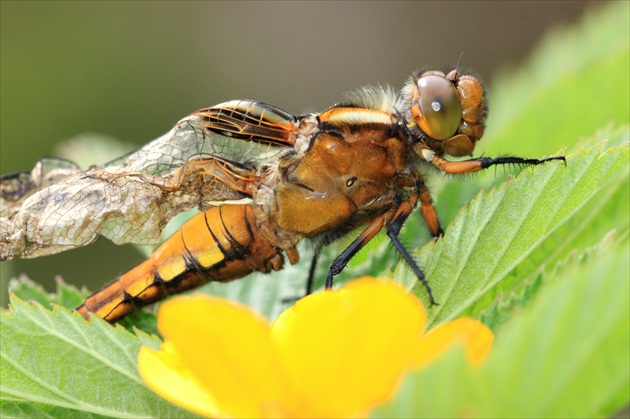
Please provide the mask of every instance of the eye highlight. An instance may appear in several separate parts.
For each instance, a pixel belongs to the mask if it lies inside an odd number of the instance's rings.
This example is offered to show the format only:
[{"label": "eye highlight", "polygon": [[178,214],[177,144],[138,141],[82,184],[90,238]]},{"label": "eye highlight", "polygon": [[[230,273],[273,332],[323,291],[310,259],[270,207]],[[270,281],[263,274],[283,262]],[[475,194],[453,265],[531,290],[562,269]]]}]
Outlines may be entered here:
[{"label": "eye highlight", "polygon": [[462,116],[462,107],[458,91],[453,83],[442,75],[428,74],[420,77],[415,86],[412,104],[412,114],[416,122],[425,133],[436,140],[444,140],[450,138],[457,132]]}]

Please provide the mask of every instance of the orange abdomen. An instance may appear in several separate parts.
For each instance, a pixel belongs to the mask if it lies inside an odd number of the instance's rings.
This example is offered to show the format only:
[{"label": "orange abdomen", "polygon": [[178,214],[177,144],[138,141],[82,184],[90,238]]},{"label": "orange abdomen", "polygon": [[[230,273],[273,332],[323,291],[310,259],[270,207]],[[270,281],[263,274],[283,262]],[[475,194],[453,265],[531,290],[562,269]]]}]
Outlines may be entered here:
[{"label": "orange abdomen", "polygon": [[77,310],[87,319],[90,312],[110,322],[115,322],[138,308],[163,299],[170,295],[202,285],[210,281],[228,281],[242,277],[256,270],[266,272],[272,269],[280,269],[282,262],[281,250],[273,246],[258,233],[251,205],[234,205],[230,204],[212,208],[196,215],[188,221],[175,233],[154,251],[148,259],[122,275],[115,281],[89,296]]}]

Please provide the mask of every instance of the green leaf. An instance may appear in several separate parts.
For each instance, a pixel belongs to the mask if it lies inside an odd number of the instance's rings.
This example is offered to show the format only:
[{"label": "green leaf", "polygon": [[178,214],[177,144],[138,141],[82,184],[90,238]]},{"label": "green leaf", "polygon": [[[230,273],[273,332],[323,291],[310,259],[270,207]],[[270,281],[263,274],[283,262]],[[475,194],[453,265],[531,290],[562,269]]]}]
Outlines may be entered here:
[{"label": "green leaf", "polygon": [[0,409],[3,418],[68,418],[104,418],[108,416],[99,415],[81,411],[53,406],[37,403],[10,401],[0,401]]},{"label": "green leaf", "polygon": [[81,304],[88,294],[86,290],[79,290],[75,287],[64,282],[61,278],[57,278],[57,286],[56,293],[49,293],[40,285],[23,275],[18,278],[9,280],[9,288],[14,295],[24,301],[36,301],[48,308],[52,308],[53,304],[60,305],[67,308],[74,308]]},{"label": "green leaf", "polygon": [[41,285],[31,280],[23,275],[18,278],[12,278],[9,282],[9,288],[12,293],[19,298],[25,301],[30,301],[37,302],[48,308],[52,307],[52,296],[47,292],[44,289]]},{"label": "green leaf", "polygon": [[[628,144],[609,149],[600,155],[602,143],[587,150],[577,152],[567,158],[567,166],[553,162],[525,171],[516,178],[476,197],[469,206],[461,210],[455,220],[448,228],[443,239],[435,244],[422,264],[425,273],[430,280],[436,299],[441,305],[434,307],[429,311],[430,323],[437,323],[454,318],[489,291],[509,274],[539,245],[601,189],[609,187],[606,182],[610,179],[628,172]],[[411,282],[413,274],[405,264],[400,264],[396,273]],[[416,294],[426,299],[426,294],[420,284],[413,287]]]},{"label": "green leaf", "polygon": [[[553,33],[520,71],[509,71],[490,91],[491,111],[486,135],[480,145],[489,154],[506,153],[535,157],[552,154],[560,145],[589,144],[606,137],[614,147],[600,156],[597,149],[576,152],[568,162],[567,172],[547,165],[531,170],[489,192],[482,194],[460,212],[440,243],[424,247],[418,254],[435,292],[454,285],[455,291],[433,322],[459,315],[473,315],[494,327],[498,337],[492,355],[480,372],[467,368],[461,349],[454,349],[442,359],[408,379],[393,402],[374,413],[378,417],[610,417],[629,402],[630,386],[629,346],[628,255],[630,184],[628,173],[628,75],[628,2],[615,2],[586,18],[582,26]],[[460,194],[470,196],[470,190],[457,184],[442,187],[436,198],[438,211],[443,203],[455,206]],[[495,181],[481,176],[465,180],[471,189]],[[523,200],[496,204],[516,192]],[[460,271],[450,272],[450,264],[462,266],[461,278],[453,279]],[[399,266],[403,281],[413,282],[407,270]],[[528,227],[527,207],[536,215]],[[495,277],[474,278],[475,270]],[[617,121],[617,129],[610,128],[609,121]],[[478,299],[471,305],[467,293]],[[505,275],[496,275],[501,266]],[[610,153],[620,153],[617,161]],[[509,221],[495,217],[504,214]],[[462,255],[470,258],[462,264]],[[584,137],[598,131],[593,138]],[[430,273],[426,263],[433,264]]]},{"label": "green leaf", "polygon": [[[628,254],[628,240],[615,249],[605,249],[583,266],[574,264],[564,271],[532,307],[531,311],[518,318],[506,328],[482,375],[485,389],[492,398],[480,410],[480,416],[506,417],[511,411],[526,417],[585,417],[608,416],[626,404],[630,383],[630,362],[627,355],[630,336],[630,302]],[[625,390],[626,400],[618,400],[618,393]],[[496,392],[503,385],[505,390]],[[616,405],[610,405],[610,401],[616,401]]]},{"label": "green leaf", "polygon": [[630,362],[627,355],[630,336],[629,244],[627,239],[613,247],[603,245],[588,257],[576,258],[584,262],[570,261],[550,282],[543,286],[544,292],[528,307],[506,324],[489,358],[480,370],[467,366],[460,347],[456,347],[425,370],[410,375],[405,381],[395,400],[374,412],[374,417],[609,417],[627,403],[630,389]]},{"label": "green leaf", "polygon": [[[1,384],[0,390],[4,413],[17,417],[46,415],[54,417],[139,417],[143,416],[164,417],[191,417],[191,415],[158,397],[144,385],[137,371],[136,360],[141,340],[120,326],[113,327],[100,319],[93,319],[89,324],[77,313],[70,314],[65,308],[57,307],[51,312],[38,303],[26,303],[14,296],[11,300],[11,312],[0,314],[0,338],[3,343],[0,353]],[[157,341],[144,335],[142,341],[157,346]]]},{"label": "green leaf", "polygon": [[[497,306],[494,300],[509,301],[523,297],[532,298],[537,288],[535,284],[559,261],[576,252],[581,252],[596,243],[603,237],[615,231],[618,236],[627,235],[629,226],[628,217],[630,210],[630,180],[626,167],[577,211],[562,225],[546,238],[520,263],[503,279],[472,306],[463,311],[462,315],[482,317],[486,320],[491,320],[486,314]],[[520,305],[500,304],[504,315],[510,310],[517,310]],[[611,141],[622,140],[619,132]],[[497,318],[489,324],[498,325]]]},{"label": "green leaf", "polygon": [[[580,24],[570,28],[562,28],[548,34],[543,42],[518,70],[506,69],[489,91],[490,113],[486,133],[477,150],[488,154],[505,153],[524,155],[540,150],[547,155],[564,146],[575,147],[576,142],[612,122],[619,125],[629,123],[630,105],[630,57],[628,33],[630,33],[630,3],[622,1],[609,3],[602,7],[593,9]],[[589,143],[582,141],[582,146]]]},{"label": "green leaf", "polygon": [[[627,155],[605,186],[600,172],[584,166],[582,160],[569,161],[568,171],[551,174],[549,164],[534,169],[535,175],[524,174],[493,191],[481,195],[463,209],[437,245],[428,244],[416,255],[435,292],[448,294],[448,304],[430,310],[438,322],[461,314],[489,319],[489,313],[498,307],[493,302],[498,298],[508,300],[536,293],[536,283],[548,269],[571,252],[580,252],[596,243],[613,228],[621,235],[628,233],[629,189]],[[506,153],[535,157],[553,154],[558,147],[569,144],[592,144],[608,137],[611,145],[621,145],[628,140],[629,107],[628,68],[629,45],[626,31],[618,29],[628,27],[628,2],[619,2],[602,8],[586,18],[580,26],[551,33],[520,71],[509,71],[490,91],[491,109],[488,128],[478,151],[489,150],[491,154]],[[470,177],[461,182],[440,182],[432,189],[442,221],[451,221],[454,208],[458,208],[482,186],[495,184],[499,176],[488,171],[482,175]],[[426,237],[421,225],[413,220],[403,231],[403,236]],[[409,285],[415,280],[403,263],[395,271],[398,279]],[[509,311],[519,309],[517,304],[502,307],[504,320],[509,318]],[[548,211],[565,199],[554,218]],[[414,290],[424,298],[425,292],[417,286]],[[616,129],[609,121],[620,121]],[[579,179],[578,189],[570,190]],[[513,190],[503,199],[499,195]],[[613,171],[605,164],[600,169]],[[598,132],[588,139],[584,135]],[[452,268],[459,264],[461,271]],[[448,291],[453,287],[455,296]]]}]

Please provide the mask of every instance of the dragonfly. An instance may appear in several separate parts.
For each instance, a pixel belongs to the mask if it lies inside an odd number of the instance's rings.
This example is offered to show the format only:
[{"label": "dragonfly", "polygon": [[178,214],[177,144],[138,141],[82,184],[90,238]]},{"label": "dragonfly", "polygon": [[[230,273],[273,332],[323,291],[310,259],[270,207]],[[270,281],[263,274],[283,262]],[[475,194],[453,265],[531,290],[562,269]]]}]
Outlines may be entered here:
[{"label": "dragonfly", "polygon": [[[494,166],[508,164],[536,165],[555,160],[565,161],[564,155],[535,159],[516,157],[472,157],[475,145],[483,136],[487,112],[484,87],[479,78],[454,71],[413,72],[399,93],[388,87],[365,87],[347,95],[345,100],[321,112],[295,116],[272,105],[252,100],[234,100],[196,111],[180,120],[170,131],[136,151],[107,164],[83,170],[67,159],[42,158],[32,171],[1,176],[0,260],[43,256],[86,245],[103,236],[118,244],[129,243],[150,244],[159,242],[162,229],[175,214],[195,208],[200,211],[154,251],[151,256],[88,297],[77,310],[88,320],[91,313],[113,323],[139,308],[211,281],[232,281],[255,271],[266,273],[282,269],[286,258],[292,265],[299,260],[298,242],[310,239],[315,245],[314,266],[320,249],[363,226],[362,230],[331,264],[326,280],[327,290],[354,255],[382,230],[424,286],[431,304],[436,303],[423,272],[399,239],[401,228],[417,205],[433,239],[444,235],[425,178],[428,166],[453,175],[472,173]],[[314,268],[307,279],[311,290]]]}]

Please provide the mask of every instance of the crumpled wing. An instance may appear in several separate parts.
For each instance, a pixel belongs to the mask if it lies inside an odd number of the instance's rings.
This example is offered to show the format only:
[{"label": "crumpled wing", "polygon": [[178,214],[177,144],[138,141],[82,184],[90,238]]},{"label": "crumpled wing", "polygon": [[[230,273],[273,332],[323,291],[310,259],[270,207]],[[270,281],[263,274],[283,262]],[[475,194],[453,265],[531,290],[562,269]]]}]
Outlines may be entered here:
[{"label": "crumpled wing", "polygon": [[[159,241],[162,229],[172,217],[179,213],[196,207],[203,210],[227,201],[245,201],[251,197],[253,187],[259,183],[260,168],[273,163],[279,154],[286,151],[292,140],[295,118],[288,119],[282,114],[272,114],[270,107],[265,118],[256,114],[257,110],[267,110],[250,101],[234,101],[212,108],[208,108],[183,119],[168,133],[134,152],[103,167],[94,167],[83,171],[71,162],[59,159],[46,159],[39,162],[31,173],[19,173],[0,177],[0,187],[2,198],[0,212],[0,260],[7,260],[17,257],[36,257],[90,244],[102,235],[119,244],[126,243],[151,244]],[[231,138],[225,128],[221,113],[229,113],[231,124],[240,123],[242,128],[250,130],[251,119],[256,118],[257,123],[273,124],[283,136],[276,140],[256,137],[251,135]]]}]

